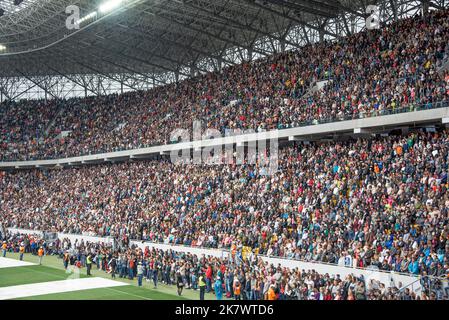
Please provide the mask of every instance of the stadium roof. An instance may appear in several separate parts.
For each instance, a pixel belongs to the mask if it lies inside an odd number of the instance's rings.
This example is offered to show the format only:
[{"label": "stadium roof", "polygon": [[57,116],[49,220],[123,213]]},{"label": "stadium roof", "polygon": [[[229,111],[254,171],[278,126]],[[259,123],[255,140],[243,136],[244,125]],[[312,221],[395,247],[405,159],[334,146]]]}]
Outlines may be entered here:
[{"label": "stadium roof", "polygon": [[[205,58],[230,64],[234,61],[223,60],[223,52],[232,47],[246,48],[256,54],[262,55],[272,53],[254,45],[257,40],[264,37],[292,47],[299,45],[284,38],[286,31],[297,25],[318,30],[323,22],[343,12],[349,12],[362,17],[363,1],[335,0],[241,0],[60,0],[25,0],[17,7],[11,0],[0,1],[0,7],[6,11],[0,19],[0,43],[4,48],[0,52],[0,77],[95,73],[130,73],[143,74],[176,71],[183,75],[182,66],[188,66],[198,71],[208,71],[197,63]],[[80,24],[80,29],[69,30],[65,25],[69,15],[65,10],[70,4],[80,7],[80,19],[94,12],[98,14]],[[98,10],[101,4],[109,1],[121,2],[115,10],[102,14]],[[328,35],[335,35],[328,31],[323,32]]]},{"label": "stadium roof", "polygon": [[[106,0],[0,0],[0,101],[22,98],[85,96],[145,89],[162,84],[169,83],[209,71],[218,70],[227,65],[237,64],[326,39],[333,39],[360,31],[365,27],[366,9],[369,4],[378,3],[379,17],[383,23],[415,14],[425,5],[431,8],[448,7],[446,0]],[[79,9],[78,17],[72,15],[74,7]],[[75,21],[79,21],[79,28],[72,28]]]}]

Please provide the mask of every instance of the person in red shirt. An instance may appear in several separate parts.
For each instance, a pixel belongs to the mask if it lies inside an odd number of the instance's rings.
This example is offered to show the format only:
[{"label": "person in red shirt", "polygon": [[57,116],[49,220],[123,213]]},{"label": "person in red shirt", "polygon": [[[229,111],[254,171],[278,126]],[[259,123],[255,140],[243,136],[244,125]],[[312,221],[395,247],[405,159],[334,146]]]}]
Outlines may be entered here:
[{"label": "person in red shirt", "polygon": [[206,271],[206,291],[208,294],[211,290],[211,286],[212,282],[213,272],[212,268],[210,264],[208,264]]}]

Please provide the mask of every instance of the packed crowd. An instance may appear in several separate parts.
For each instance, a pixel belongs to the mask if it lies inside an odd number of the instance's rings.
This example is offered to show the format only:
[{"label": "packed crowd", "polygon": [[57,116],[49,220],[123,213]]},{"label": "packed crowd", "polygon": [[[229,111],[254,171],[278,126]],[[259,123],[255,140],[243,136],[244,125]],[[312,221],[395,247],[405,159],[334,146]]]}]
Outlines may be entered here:
[{"label": "packed crowd", "polygon": [[0,210],[5,227],[11,227],[90,235],[122,237],[198,247],[226,248],[232,251],[240,247],[247,247],[259,254],[358,267],[376,266],[382,270],[442,277],[449,273],[448,172],[449,130],[433,132],[418,131],[403,135],[324,143],[296,144],[279,150],[279,171],[269,176],[260,165],[213,165],[173,164],[164,159],[148,161],[92,166],[68,169],[19,171],[4,173],[0,181]]},{"label": "packed crowd", "polygon": [[33,252],[32,244],[36,243],[45,248],[46,254],[56,255],[61,258],[66,269],[72,266],[79,269],[86,267],[91,261],[97,269],[111,274],[113,278],[137,279],[137,285],[144,286],[144,279],[156,290],[160,282],[166,285],[176,285],[178,294],[182,295],[183,289],[199,291],[199,298],[204,299],[206,293],[213,293],[218,300],[226,298],[240,300],[434,300],[448,298],[448,290],[441,282],[433,283],[426,277],[421,278],[422,291],[418,294],[399,283],[389,287],[375,279],[366,279],[362,276],[349,275],[343,279],[338,275],[320,274],[313,270],[289,269],[280,265],[275,266],[254,255],[244,259],[237,255],[232,255],[226,258],[220,258],[152,248],[145,246],[143,250],[138,247],[124,247],[101,243],[93,243],[76,240],[73,244],[69,239],[59,239],[52,243],[48,243],[36,235],[10,234],[7,238],[9,251],[16,252],[23,246],[26,252]]},{"label": "packed crowd", "polygon": [[[0,161],[51,158],[106,152],[170,143],[170,133],[177,128],[191,129],[193,120],[201,120],[204,127],[222,130],[238,128],[260,130],[279,129],[324,121],[380,115],[401,110],[447,106],[449,99],[449,71],[438,71],[442,63],[447,60],[449,51],[449,10],[434,11],[424,18],[419,16],[398,21],[380,30],[369,30],[332,42],[325,42],[306,46],[298,50],[281,53],[253,62],[224,68],[221,72],[210,73],[147,91],[63,101],[38,101],[8,102],[0,105]],[[330,80],[320,91],[312,90],[317,80]],[[69,130],[68,136],[60,134]]]}]

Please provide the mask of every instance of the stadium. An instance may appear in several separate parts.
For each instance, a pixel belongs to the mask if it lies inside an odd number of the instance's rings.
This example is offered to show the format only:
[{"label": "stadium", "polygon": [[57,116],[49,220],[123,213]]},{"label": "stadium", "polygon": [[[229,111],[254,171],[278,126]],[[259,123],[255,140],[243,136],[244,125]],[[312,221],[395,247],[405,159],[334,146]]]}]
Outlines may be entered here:
[{"label": "stadium", "polygon": [[0,300],[200,300],[239,301],[317,300],[449,300],[449,1],[441,0],[69,0],[3,0],[0,9]]}]

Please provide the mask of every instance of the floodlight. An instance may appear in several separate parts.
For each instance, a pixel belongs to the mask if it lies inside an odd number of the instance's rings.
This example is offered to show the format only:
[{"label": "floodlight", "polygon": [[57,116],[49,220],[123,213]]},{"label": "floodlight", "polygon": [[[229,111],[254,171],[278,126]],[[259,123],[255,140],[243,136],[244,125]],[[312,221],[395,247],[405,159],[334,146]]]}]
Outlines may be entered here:
[{"label": "floodlight", "polygon": [[91,13],[78,20],[78,24],[80,24],[88,20],[92,19],[97,16],[97,12],[95,11]]},{"label": "floodlight", "polygon": [[110,0],[100,5],[99,10],[102,13],[106,13],[116,8],[124,2],[124,0]]}]

